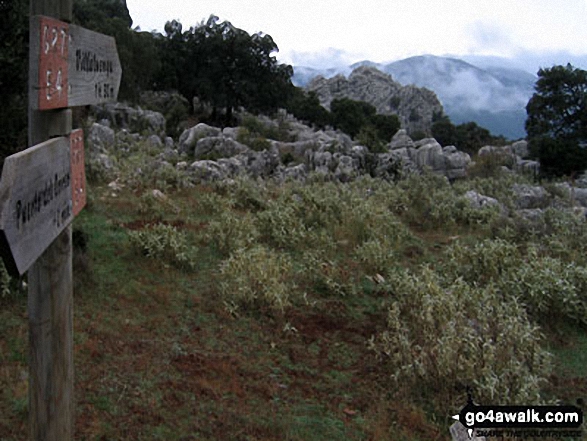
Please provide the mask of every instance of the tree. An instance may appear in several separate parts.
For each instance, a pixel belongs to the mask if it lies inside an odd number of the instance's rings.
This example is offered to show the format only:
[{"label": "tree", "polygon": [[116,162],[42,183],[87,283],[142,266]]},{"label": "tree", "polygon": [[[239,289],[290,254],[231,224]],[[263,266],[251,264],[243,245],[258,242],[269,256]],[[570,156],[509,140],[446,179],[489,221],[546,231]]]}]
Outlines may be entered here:
[{"label": "tree", "polygon": [[73,7],[74,22],[86,28],[111,36],[115,38],[123,72],[119,94],[119,99],[137,101],[141,90],[154,89],[156,76],[160,68],[160,54],[155,35],[149,33],[131,29],[132,19],[125,2],[118,0],[75,0]]},{"label": "tree", "polygon": [[232,110],[241,106],[252,112],[270,112],[286,105],[293,89],[290,78],[294,74],[291,66],[279,64],[272,54],[279,50],[270,35],[259,33],[251,35],[226,21],[220,22],[218,17],[212,15],[206,20],[184,32],[180,23],[175,21],[167,23],[165,30],[167,35],[162,42],[162,71],[158,82],[160,86],[174,84],[181,94],[190,99],[196,96],[212,105],[215,115],[224,110],[223,123],[228,124],[232,123]]},{"label": "tree", "polygon": [[502,136],[498,136],[492,135],[490,131],[480,126],[474,122],[468,122],[460,124],[456,126],[452,123],[449,117],[442,114],[434,116],[432,128],[432,135],[442,146],[454,145],[460,150],[473,155],[477,153],[480,148],[486,145],[505,145],[506,139]]},{"label": "tree", "polygon": [[362,101],[357,101],[347,98],[335,99],[330,103],[332,119],[334,126],[354,138],[358,135],[362,127],[366,125],[376,113],[376,108],[370,104]]},{"label": "tree", "polygon": [[327,109],[322,106],[316,93],[317,92],[311,91],[307,92],[298,87],[294,87],[291,95],[286,107],[289,113],[293,114],[297,118],[309,124],[313,124],[319,128],[323,129],[331,123],[331,116]]},{"label": "tree", "polygon": [[541,162],[541,170],[545,175],[560,176],[567,175],[571,176],[587,168],[587,71],[575,68],[570,63],[565,66],[556,66],[538,71],[538,79],[535,86],[536,91],[530,100],[526,108],[527,114],[526,129],[530,143],[530,151]]},{"label": "tree", "polygon": [[0,167],[5,157],[27,147],[27,101],[28,59],[28,34],[29,30],[28,15],[29,4],[27,0],[0,0],[0,15],[4,21],[0,31],[0,89],[2,93],[3,104],[0,108],[0,121],[2,121],[2,129],[0,133]]}]

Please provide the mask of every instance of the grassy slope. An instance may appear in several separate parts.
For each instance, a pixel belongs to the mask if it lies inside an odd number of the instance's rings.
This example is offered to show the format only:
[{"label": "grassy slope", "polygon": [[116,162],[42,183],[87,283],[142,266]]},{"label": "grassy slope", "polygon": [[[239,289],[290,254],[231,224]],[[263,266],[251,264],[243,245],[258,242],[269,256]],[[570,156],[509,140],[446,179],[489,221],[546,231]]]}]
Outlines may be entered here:
[{"label": "grassy slope", "polygon": [[[253,440],[448,440],[449,413],[441,415],[417,397],[396,395],[388,386],[386,367],[368,348],[367,340],[385,327],[385,304],[390,300],[368,279],[361,280],[363,295],[343,297],[327,291],[309,294],[310,306],[299,301],[283,313],[262,309],[231,315],[220,296],[218,269],[222,256],[213,246],[200,243],[193,256],[194,268],[189,270],[140,255],[127,240],[128,231],[142,230],[149,221],[140,211],[138,195],[126,190],[114,198],[106,188],[92,187],[92,202],[74,223],[88,234],[88,254],[75,253],[75,305],[76,439]],[[26,440],[27,369],[26,364],[27,338],[26,297],[20,296],[2,300],[0,312],[0,440]],[[587,396],[587,331],[571,326],[562,331],[549,330],[550,343],[559,363],[550,385],[554,395],[568,399]],[[164,219],[194,237],[212,218],[198,210],[199,197],[207,192],[205,188],[173,194],[174,203],[181,208],[181,213],[167,212]],[[424,244],[404,250],[402,258],[408,266],[432,259],[454,239],[455,230],[411,228]],[[479,231],[458,231],[461,237],[477,240]]]}]

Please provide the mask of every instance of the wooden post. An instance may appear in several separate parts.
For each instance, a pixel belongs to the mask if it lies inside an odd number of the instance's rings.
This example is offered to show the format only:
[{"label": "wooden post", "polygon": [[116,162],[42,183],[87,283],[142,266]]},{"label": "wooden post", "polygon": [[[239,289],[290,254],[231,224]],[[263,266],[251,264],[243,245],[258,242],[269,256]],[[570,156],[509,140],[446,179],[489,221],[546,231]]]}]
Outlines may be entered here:
[{"label": "wooden post", "polygon": [[[74,420],[73,415],[74,404],[73,385],[73,294],[72,271],[72,231],[69,225],[28,270],[29,289],[28,298],[29,332],[29,440],[68,441],[73,439]],[[29,148],[54,136],[67,135],[72,131],[71,110],[44,111],[34,110],[37,106],[33,88],[38,86],[38,77],[34,75],[38,61],[38,52],[33,49],[39,43],[31,40],[29,90]],[[70,22],[72,18],[72,0],[30,0],[30,16],[43,15]]]}]

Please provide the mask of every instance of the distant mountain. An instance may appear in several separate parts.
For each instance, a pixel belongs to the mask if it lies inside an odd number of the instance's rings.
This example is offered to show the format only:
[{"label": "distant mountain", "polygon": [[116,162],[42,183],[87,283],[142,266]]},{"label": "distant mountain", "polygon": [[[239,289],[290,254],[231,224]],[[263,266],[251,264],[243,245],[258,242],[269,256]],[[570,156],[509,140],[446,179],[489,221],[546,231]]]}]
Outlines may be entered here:
[{"label": "distant mountain", "polygon": [[[486,67],[480,67],[460,59],[427,55],[414,57],[387,64],[376,63],[366,60],[349,66],[348,70],[363,66],[375,67],[383,72],[391,75],[393,79],[404,85],[412,84],[421,87],[425,87],[435,92],[443,105],[445,112],[455,124],[473,121],[488,129],[494,134],[503,135],[510,139],[518,139],[526,136],[524,125],[526,118],[525,106],[533,93],[536,76],[521,69],[500,62],[487,63]],[[338,68],[325,70],[295,67],[293,80],[295,85],[304,86],[315,76],[321,75],[328,79],[340,73],[348,75],[345,68]]]},{"label": "distant mountain", "polygon": [[524,123],[526,118],[525,108],[534,91],[535,76],[522,70],[504,67],[494,67],[480,68],[459,59],[433,56],[418,56],[388,64],[382,69],[402,84],[412,83],[435,91],[443,104],[446,112],[454,123],[474,121],[490,130],[493,134],[500,134],[512,139],[525,137]]}]

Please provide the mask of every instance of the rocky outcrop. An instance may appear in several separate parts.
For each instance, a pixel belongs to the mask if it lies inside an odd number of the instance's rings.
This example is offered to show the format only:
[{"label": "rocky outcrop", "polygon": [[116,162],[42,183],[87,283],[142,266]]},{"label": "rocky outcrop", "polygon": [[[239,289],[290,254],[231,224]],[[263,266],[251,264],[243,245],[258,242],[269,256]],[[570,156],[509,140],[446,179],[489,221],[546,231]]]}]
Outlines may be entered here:
[{"label": "rocky outcrop", "polygon": [[185,131],[180,137],[179,150],[181,154],[187,154],[196,160],[189,169],[194,172],[195,181],[215,180],[245,174],[253,177],[266,178],[272,177],[280,180],[292,178],[302,179],[310,172],[318,173],[329,179],[346,182],[356,179],[360,175],[367,174],[389,180],[394,180],[411,173],[419,173],[425,170],[444,175],[451,180],[464,177],[468,166],[471,161],[469,155],[459,151],[453,146],[442,147],[434,138],[427,138],[414,143],[405,130],[399,130],[388,146],[388,153],[372,153],[365,147],[354,142],[346,135],[332,131],[311,131],[308,127],[296,122],[288,126],[292,137],[300,140],[289,142],[269,140],[269,147],[261,151],[255,151],[235,140],[236,130],[225,128],[222,132],[216,128],[201,124]]},{"label": "rocky outcrop", "polygon": [[443,107],[434,92],[424,88],[419,88],[412,85],[404,86],[393,80],[391,76],[380,71],[373,67],[361,66],[356,69],[349,75],[348,79],[342,75],[327,79],[321,76],[315,78],[308,84],[307,89],[316,93],[322,105],[329,109],[332,100],[345,97],[350,99],[368,102],[374,106],[380,114],[397,114],[403,127],[410,134],[418,132],[430,133],[434,113],[443,113]]},{"label": "rocky outcrop", "polygon": [[389,149],[392,150],[407,148],[414,148],[415,146],[413,141],[408,135],[406,129],[401,129],[394,135],[391,141],[388,146]]},{"label": "rocky outcrop", "polygon": [[516,184],[511,188],[514,193],[516,209],[532,209],[545,208],[550,205],[550,195],[542,186],[535,186]]},{"label": "rocky outcrop", "polygon": [[220,128],[212,127],[204,123],[200,123],[195,126],[191,128],[184,131],[181,135],[179,139],[179,148],[178,148],[181,153],[193,154],[197,143],[200,139],[211,136],[218,136],[221,132]]},{"label": "rocky outcrop", "polygon": [[488,158],[496,164],[502,165],[508,169],[533,176],[538,176],[540,169],[540,165],[538,161],[527,159],[529,152],[527,141],[523,140],[510,145],[500,146],[484,146],[477,152],[480,158]]},{"label": "rocky outcrop", "polygon": [[249,151],[248,147],[231,138],[220,136],[216,137],[211,137],[203,138],[197,141],[193,154],[195,159],[207,158],[211,159],[228,158]]},{"label": "rocky outcrop", "polygon": [[122,103],[109,103],[96,106],[92,106],[92,112],[95,116],[98,122],[102,124],[118,130],[125,129],[133,133],[139,133],[147,136],[153,134],[164,137],[166,133],[166,122],[165,117],[161,113],[149,110],[144,110],[139,107],[135,108]]}]

